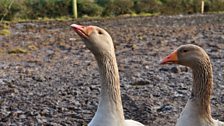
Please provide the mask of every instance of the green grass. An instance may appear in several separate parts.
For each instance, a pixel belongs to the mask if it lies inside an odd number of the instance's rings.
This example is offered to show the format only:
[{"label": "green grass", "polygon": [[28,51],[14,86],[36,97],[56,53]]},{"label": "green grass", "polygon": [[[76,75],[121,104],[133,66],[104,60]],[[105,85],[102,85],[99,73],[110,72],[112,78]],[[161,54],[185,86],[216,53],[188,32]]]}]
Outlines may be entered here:
[{"label": "green grass", "polygon": [[35,22],[35,21],[39,22],[40,21],[66,21],[71,20],[74,18],[67,16],[61,16],[63,17],[52,18],[46,17],[42,17],[35,19],[29,19],[17,18],[10,22],[16,23],[19,22],[24,22],[31,21]]},{"label": "green grass", "polygon": [[10,35],[11,31],[10,33],[10,29],[9,22],[1,22],[0,27],[0,34],[1,36],[5,36]]},{"label": "green grass", "polygon": [[11,33],[9,29],[2,29],[1,31],[0,29],[0,35],[2,36],[6,36],[11,34],[9,33]]},{"label": "green grass", "polygon": [[224,14],[224,11],[219,11],[215,12],[207,12],[205,13],[212,14]]},{"label": "green grass", "polygon": [[[42,17],[35,19],[27,19],[19,18],[15,18],[11,21],[3,21],[4,27],[4,29],[8,29],[9,29],[9,25],[7,24],[11,23],[24,22],[31,21],[35,22],[44,21],[70,21],[75,19],[76,20],[80,20],[85,19],[90,20],[107,19],[114,19],[122,17],[130,16],[130,17],[147,16],[157,16],[162,14],[158,12],[159,13],[141,13],[137,14],[133,12],[134,13],[128,14],[127,14],[116,16],[107,16],[103,17],[97,16],[89,16],[85,15],[81,17],[78,17],[78,19],[76,19],[72,16],[65,16],[54,18]],[[1,32],[1,23],[0,25],[0,35],[6,35],[10,34],[10,29],[9,31],[5,30],[4,30]],[[224,14],[224,11],[218,11],[216,12],[205,12],[206,15],[206,13],[209,14]]]},{"label": "green grass", "polygon": [[8,51],[9,54],[27,54],[29,52],[25,49],[21,48],[17,47],[18,48],[14,48]]}]

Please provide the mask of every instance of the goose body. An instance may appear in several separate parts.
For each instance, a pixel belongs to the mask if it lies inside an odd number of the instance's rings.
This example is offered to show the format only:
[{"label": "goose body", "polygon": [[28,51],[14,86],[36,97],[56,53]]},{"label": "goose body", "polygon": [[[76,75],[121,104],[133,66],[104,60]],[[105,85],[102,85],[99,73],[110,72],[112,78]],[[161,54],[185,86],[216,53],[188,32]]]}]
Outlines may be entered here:
[{"label": "goose body", "polygon": [[191,96],[187,102],[177,121],[176,126],[224,126],[224,123],[220,121],[212,119],[211,112],[210,99],[212,90],[213,80],[212,66],[209,57],[205,51],[200,47],[192,44],[186,44],[188,45],[183,45],[181,46],[169,55],[162,60],[161,64],[178,64],[186,66],[191,68],[192,69],[193,79],[193,83],[192,87]]},{"label": "goose body", "polygon": [[99,105],[95,114],[88,126],[143,126],[143,124],[133,120],[125,120],[123,112],[120,89],[120,83],[118,69],[116,59],[113,42],[111,36],[103,29],[96,26],[84,26],[73,24],[71,26],[83,40],[86,46],[93,54],[94,55],[98,65],[101,79],[101,89]]},{"label": "goose body", "polygon": [[189,99],[185,107],[181,113],[181,114],[177,121],[176,126],[224,126],[224,123],[218,120],[213,119],[212,117],[210,121],[207,121],[209,120],[203,118],[199,113],[200,113],[196,102]]},{"label": "goose body", "polygon": [[199,110],[199,108],[197,106],[196,102],[189,99],[185,107],[181,113],[180,116],[177,121],[176,126],[219,126],[217,125],[211,125],[211,122],[209,122],[201,117]]}]

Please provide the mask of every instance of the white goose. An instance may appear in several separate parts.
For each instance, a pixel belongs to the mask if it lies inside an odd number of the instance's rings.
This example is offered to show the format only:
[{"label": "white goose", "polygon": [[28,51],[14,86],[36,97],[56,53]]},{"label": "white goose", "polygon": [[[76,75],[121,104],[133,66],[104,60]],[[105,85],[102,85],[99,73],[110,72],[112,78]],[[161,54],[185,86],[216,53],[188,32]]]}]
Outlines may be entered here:
[{"label": "white goose", "polygon": [[90,126],[142,126],[144,125],[140,123],[132,120],[125,120],[124,117],[122,104],[120,90],[120,83],[118,69],[115,54],[113,42],[111,36],[103,29],[96,26],[83,26],[75,24],[70,25],[83,40],[87,48],[93,53],[98,64],[100,74],[101,78],[101,86],[100,101],[96,112],[93,118],[89,124],[87,125]]},{"label": "white goose", "polygon": [[191,96],[188,101],[179,118],[177,121],[176,126],[224,126],[224,123],[220,121],[216,120],[213,119],[211,115],[210,98],[212,90],[213,79],[212,66],[209,57],[205,51],[201,48],[198,46],[191,44],[186,44],[188,45],[183,45],[181,46],[171,54],[164,58],[161,64],[178,64],[190,67],[192,69],[193,75],[193,84],[192,89]]}]

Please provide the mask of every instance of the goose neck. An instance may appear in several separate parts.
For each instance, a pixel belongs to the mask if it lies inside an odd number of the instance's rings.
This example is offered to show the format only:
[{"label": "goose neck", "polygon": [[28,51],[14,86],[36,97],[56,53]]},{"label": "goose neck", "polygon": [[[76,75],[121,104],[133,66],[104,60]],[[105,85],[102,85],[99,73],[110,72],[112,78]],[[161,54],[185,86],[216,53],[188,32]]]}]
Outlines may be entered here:
[{"label": "goose neck", "polygon": [[204,62],[199,62],[197,66],[196,64],[193,68],[193,82],[192,93],[191,100],[195,101],[197,104],[196,108],[197,107],[200,107],[198,108],[200,111],[200,115],[207,119],[209,121],[211,121],[212,117],[211,119],[210,101],[210,99],[212,91],[213,76],[212,75],[212,67],[210,62],[208,61],[202,61]]},{"label": "goose neck", "polygon": [[103,54],[103,55],[96,57],[99,68],[99,70],[101,77],[101,92],[100,96],[101,98],[98,109],[99,108],[105,108],[107,109],[103,111],[106,112],[116,115],[119,121],[124,122],[124,117],[122,103],[121,98],[120,87],[120,83],[118,70],[115,54],[111,55],[112,54]]}]

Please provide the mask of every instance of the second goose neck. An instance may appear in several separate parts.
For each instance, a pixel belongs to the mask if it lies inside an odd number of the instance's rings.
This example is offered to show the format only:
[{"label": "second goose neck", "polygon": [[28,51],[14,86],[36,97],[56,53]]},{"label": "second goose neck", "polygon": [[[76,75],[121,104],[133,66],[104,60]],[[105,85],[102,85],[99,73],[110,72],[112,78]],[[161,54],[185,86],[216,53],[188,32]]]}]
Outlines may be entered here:
[{"label": "second goose neck", "polygon": [[211,116],[210,103],[210,99],[212,91],[213,76],[212,73],[212,66],[210,62],[211,61],[202,61],[197,64],[199,65],[194,66],[193,71],[193,80],[192,95],[191,99],[196,102],[198,106],[195,106],[200,108],[198,108],[200,111],[200,115],[207,119],[209,121],[211,121]]}]

